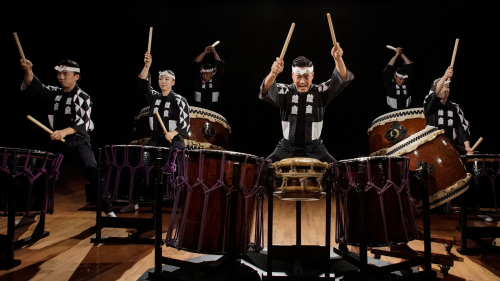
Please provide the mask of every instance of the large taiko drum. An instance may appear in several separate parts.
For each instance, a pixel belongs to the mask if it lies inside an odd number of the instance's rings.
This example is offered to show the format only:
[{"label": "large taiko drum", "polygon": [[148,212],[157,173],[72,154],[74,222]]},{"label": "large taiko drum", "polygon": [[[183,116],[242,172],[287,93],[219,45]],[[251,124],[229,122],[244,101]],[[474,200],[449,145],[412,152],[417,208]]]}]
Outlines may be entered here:
[{"label": "large taiko drum", "polygon": [[217,150],[224,149],[228,149],[229,134],[231,133],[231,128],[225,118],[221,115],[215,112],[203,108],[191,106],[189,111],[190,119],[190,126],[189,138],[185,140],[187,146],[191,148],[213,149]]},{"label": "large taiko drum", "polygon": [[423,108],[411,108],[413,109],[408,109],[391,112],[383,115],[377,118],[372,122],[372,126],[368,129],[369,139],[369,151],[371,155],[384,155],[376,152],[388,148],[416,133],[424,129],[426,125],[426,121]]},{"label": "large taiko drum", "polygon": [[[453,145],[444,134],[444,131],[432,126],[428,127],[404,140],[385,151],[387,156],[405,156],[410,158],[410,171],[415,171],[420,168],[422,162],[427,162],[430,176],[429,195],[430,207],[431,209],[441,205],[451,200],[466,191],[469,187],[469,181],[472,174],[468,174],[458,152]],[[412,194],[416,200],[415,204],[419,209],[422,205],[421,197],[416,190],[412,190]]]},{"label": "large taiko drum", "polygon": [[403,244],[417,238],[417,232],[411,200],[409,194],[410,189],[409,182],[409,159],[405,157],[391,157],[378,156],[345,160],[334,163],[332,172],[335,178],[334,189],[337,199],[336,226],[336,243],[360,246],[358,217],[363,208],[360,204],[358,196],[358,187],[364,188],[366,201],[365,210],[365,229],[370,233],[366,237],[368,247],[379,247]]},{"label": "large taiko drum", "polygon": [[146,145],[151,135],[151,131],[149,111],[149,106],[147,106],[140,110],[140,111],[137,116],[134,117],[134,127],[133,138],[134,140],[130,143],[133,145]]},{"label": "large taiko drum", "polygon": [[[15,172],[17,184],[14,189],[15,210],[16,214],[23,215],[31,213],[37,214],[46,213],[52,214],[54,210],[55,181],[58,179],[59,171],[59,167],[64,157],[60,154],[54,154],[43,151],[13,148],[0,147],[0,211],[7,211],[8,205],[8,193],[9,185],[14,184],[12,180],[12,172]],[[16,160],[17,164],[13,168],[13,155],[16,154]]]},{"label": "large taiko drum", "polygon": [[325,189],[322,183],[323,176],[329,164],[312,158],[287,158],[273,164],[271,165],[275,167],[275,180],[274,195],[283,200],[296,201],[313,201],[318,200],[325,195]]},{"label": "large taiko drum", "polygon": [[153,170],[156,157],[162,158],[161,167],[163,172],[163,191],[165,199],[173,199],[174,193],[173,181],[175,169],[175,161],[177,150],[168,148],[136,145],[108,145],[104,147],[105,157],[105,172],[103,175],[103,197],[113,201],[134,203],[143,202],[151,202],[154,198],[155,180],[156,176]]},{"label": "large taiko drum", "polygon": [[[178,153],[178,173],[175,199],[173,209],[180,212],[172,212],[165,241],[168,246],[197,253],[218,254],[225,254],[228,250],[230,238],[229,233],[236,231],[237,253],[244,253],[250,250],[260,251],[263,246],[263,210],[262,205],[264,196],[263,175],[267,167],[267,161],[251,155],[227,151],[205,150],[185,150]],[[230,215],[236,215],[236,229],[229,230],[229,209],[230,195],[234,185],[239,185],[240,193],[237,212]],[[240,163],[240,182],[233,182],[233,168],[235,163]],[[256,232],[254,242],[250,240],[252,229]]]}]

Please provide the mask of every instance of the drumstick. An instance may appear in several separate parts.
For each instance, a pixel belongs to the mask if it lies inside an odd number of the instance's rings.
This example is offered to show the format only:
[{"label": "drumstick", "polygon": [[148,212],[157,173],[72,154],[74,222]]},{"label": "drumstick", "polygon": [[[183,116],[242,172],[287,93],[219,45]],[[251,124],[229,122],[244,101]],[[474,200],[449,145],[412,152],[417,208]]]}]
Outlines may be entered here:
[{"label": "drumstick", "polygon": [[212,47],[215,47],[220,44],[220,41],[216,41],[213,45],[212,43]]},{"label": "drumstick", "polygon": [[149,39],[148,46],[148,52],[149,54],[151,49],[152,37],[153,27],[150,27]]},{"label": "drumstick", "polygon": [[477,147],[483,140],[483,139],[481,136],[472,148],[471,151],[473,152]]},{"label": "drumstick", "polygon": [[386,45],[386,48],[391,50],[396,51],[396,48],[392,46],[388,45]]},{"label": "drumstick", "polygon": [[[168,133],[165,126],[164,125],[164,124],[158,112],[159,111],[156,111],[156,115],[162,128],[163,128],[165,134],[167,134]],[[172,142],[172,140],[169,140],[169,142]]]},{"label": "drumstick", "polygon": [[[459,40],[457,37],[455,44],[453,53],[451,62],[450,67],[452,67],[453,69],[455,59],[458,46]],[[452,78],[448,78],[448,81],[452,80],[450,79]]]},{"label": "drumstick", "polygon": [[[44,125],[29,115],[27,115],[27,118],[37,125],[43,129],[47,132],[51,134],[53,134],[53,131],[48,128]],[[65,142],[64,138],[59,141]]]},{"label": "drumstick", "polygon": [[15,31],[13,34],[19,51],[22,59],[24,63],[26,61],[24,53],[17,34]]},{"label": "drumstick", "polygon": [[328,13],[327,12],[327,16],[330,30],[334,46],[335,48],[337,45],[336,39],[332,23],[330,14]]},{"label": "drumstick", "polygon": [[295,26],[295,23],[292,23],[291,27],[288,34],[285,44],[282,50],[282,52],[280,56],[280,59],[283,60],[284,56],[286,51],[291,37]]}]

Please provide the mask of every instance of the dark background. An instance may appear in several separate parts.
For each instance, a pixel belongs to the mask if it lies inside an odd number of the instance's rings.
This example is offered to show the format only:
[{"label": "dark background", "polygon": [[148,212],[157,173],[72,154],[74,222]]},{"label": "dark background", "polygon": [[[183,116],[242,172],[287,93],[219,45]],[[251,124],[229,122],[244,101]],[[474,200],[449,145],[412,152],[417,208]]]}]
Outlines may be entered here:
[{"label": "dark background", "polygon": [[[291,83],[290,64],[295,57],[303,55],[312,60],[315,66],[315,84],[328,80],[334,68],[334,62],[330,54],[332,43],[325,13],[331,13],[337,39],[344,50],[344,60],[348,69],[354,73],[355,79],[327,108],[322,137],[330,153],[339,160],[368,155],[368,129],[374,119],[387,112],[386,96],[382,78],[382,70],[395,53],[384,46],[403,47],[407,57],[415,63],[412,107],[422,107],[424,97],[428,94],[432,80],[442,76],[450,62],[456,37],[460,39],[455,65],[450,99],[460,105],[471,124],[471,145],[481,136],[485,138],[478,150],[485,153],[499,153],[499,103],[496,38],[498,31],[498,17],[493,6],[476,1],[432,2],[390,2],[332,1],[232,2],[226,3],[178,1],[162,1],[155,4],[142,2],[95,5],[82,1],[62,2],[40,5],[12,4],[1,10],[2,84],[0,103],[1,130],[0,146],[45,149],[49,135],[25,118],[28,113],[47,125],[46,103],[23,95],[19,90],[24,73],[19,66],[19,55],[11,32],[18,32],[26,57],[33,62],[35,74],[46,84],[58,85],[54,66],[63,59],[69,58],[78,62],[82,70],[81,88],[92,97],[94,105],[92,113],[95,129],[91,134],[94,149],[109,144],[127,144],[132,140],[134,116],[148,103],[138,90],[137,77],[143,66],[143,56],[147,49],[149,27],[154,26],[152,49],[153,61],[151,74],[155,77],[159,70],[172,69],[178,78],[173,90],[193,102],[193,86],[190,70],[192,60],[203,51],[204,47],[220,39],[217,52],[227,65],[220,100],[220,111],[232,128],[229,149],[265,157],[271,153],[282,136],[279,109],[258,99],[259,87],[276,56],[280,54],[291,23],[297,23],[285,57],[286,70],[277,78],[278,82]],[[153,87],[159,89],[154,79]]]}]

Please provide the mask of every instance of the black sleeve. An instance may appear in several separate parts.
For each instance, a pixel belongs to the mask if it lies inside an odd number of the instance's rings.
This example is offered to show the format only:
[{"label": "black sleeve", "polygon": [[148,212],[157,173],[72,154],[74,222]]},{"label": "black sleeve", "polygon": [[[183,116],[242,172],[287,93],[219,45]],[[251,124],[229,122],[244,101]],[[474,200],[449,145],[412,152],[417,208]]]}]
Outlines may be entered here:
[{"label": "black sleeve", "polygon": [[149,74],[147,79],[141,79],[139,76],[138,80],[139,84],[139,88],[141,92],[146,98],[149,104],[150,104],[152,99],[152,95],[159,95],[160,93],[154,90],[151,86],[151,75]]},{"label": "black sleeve", "polygon": [[225,62],[221,60],[220,61],[216,60],[215,61],[216,71],[217,71],[215,75],[216,79],[221,79],[223,77],[224,73]]},{"label": "black sleeve", "polygon": [[404,66],[406,70],[408,77],[409,80],[412,80],[413,79],[414,69],[414,64],[413,62],[409,64],[405,64]]},{"label": "black sleeve", "polygon": [[424,108],[424,114],[427,120],[429,120],[429,116],[435,114],[438,107],[438,104],[441,100],[441,98],[437,96],[435,92],[436,88],[436,85],[433,85],[428,95],[425,97],[423,106]]},{"label": "black sleeve", "polygon": [[54,93],[59,92],[62,88],[54,86],[49,86],[43,85],[39,79],[35,76],[34,76],[29,86],[28,86],[23,82],[21,86],[21,91],[33,96],[44,99],[50,99],[53,95]]},{"label": "black sleeve", "polygon": [[336,69],[332,73],[331,79],[316,86],[318,91],[322,98],[325,105],[332,101],[354,78],[354,76],[348,69],[347,72],[346,82],[342,79]]},{"label": "black sleeve", "polygon": [[200,69],[202,65],[202,62],[199,62],[193,61],[192,66],[192,73],[193,77],[195,80],[200,78]]},{"label": "black sleeve", "polygon": [[279,84],[274,81],[270,88],[268,89],[268,93],[265,95],[263,95],[262,90],[263,87],[265,82],[265,78],[261,85],[260,89],[259,98],[266,102],[270,103],[279,107],[279,92],[286,94],[288,92],[288,88],[287,85],[283,84]]},{"label": "black sleeve", "polygon": [[394,76],[394,66],[388,64],[384,70],[383,73],[383,77],[385,86],[388,87],[391,83]]},{"label": "black sleeve", "polygon": [[470,130],[469,132],[470,123],[466,119],[464,114],[458,104],[455,104],[456,107],[457,117],[454,124],[456,124],[458,138],[459,138],[460,143],[465,143],[466,141],[470,141]]}]

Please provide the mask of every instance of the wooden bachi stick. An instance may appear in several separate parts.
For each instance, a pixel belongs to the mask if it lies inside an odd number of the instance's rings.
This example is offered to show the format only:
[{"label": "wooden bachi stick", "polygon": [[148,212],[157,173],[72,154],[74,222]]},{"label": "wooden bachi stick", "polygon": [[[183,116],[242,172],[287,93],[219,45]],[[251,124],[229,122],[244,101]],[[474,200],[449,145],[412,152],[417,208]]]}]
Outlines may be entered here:
[{"label": "wooden bachi stick", "polygon": [[286,51],[291,37],[295,26],[295,23],[292,23],[291,27],[288,34],[285,44],[282,50],[282,52],[280,56],[280,59],[283,60],[284,56]]},{"label": "wooden bachi stick", "polygon": [[[167,134],[168,133],[166,129],[166,127],[165,127],[160,115],[159,114],[157,110],[156,115],[160,124],[163,129],[165,134]],[[169,142],[172,142],[172,140],[169,140]]]},{"label": "wooden bachi stick", "polygon": [[[47,132],[51,134],[53,134],[53,131],[48,128],[44,125],[29,115],[27,115],[27,118],[37,125],[41,128],[45,130]],[[65,142],[64,138],[59,141]]]},{"label": "wooden bachi stick", "polygon": [[220,41],[216,41],[213,45],[212,43],[212,47],[215,47],[220,44]]},{"label": "wooden bachi stick", "polygon": [[333,27],[330,14],[328,13],[327,12],[327,16],[330,30],[332,38],[332,40],[335,48],[337,45],[337,43]]},{"label": "wooden bachi stick", "polygon": [[24,63],[26,60],[26,59],[21,45],[17,34],[15,31],[13,34],[19,51],[22,59]]},{"label": "wooden bachi stick", "polygon": [[477,147],[483,140],[483,139],[484,138],[480,137],[473,147],[472,146],[471,151],[474,152],[474,151]]},{"label": "wooden bachi stick", "polygon": [[153,27],[150,27],[149,39],[148,46],[148,53],[150,53],[151,49],[152,37]]}]

